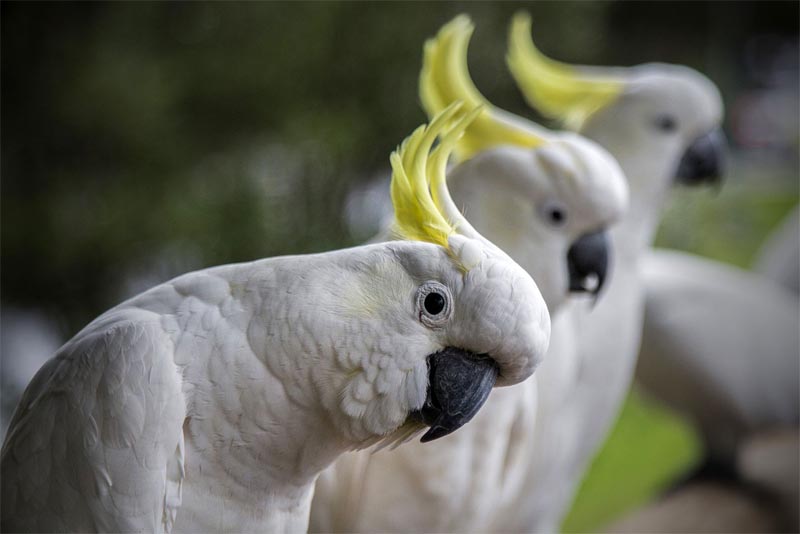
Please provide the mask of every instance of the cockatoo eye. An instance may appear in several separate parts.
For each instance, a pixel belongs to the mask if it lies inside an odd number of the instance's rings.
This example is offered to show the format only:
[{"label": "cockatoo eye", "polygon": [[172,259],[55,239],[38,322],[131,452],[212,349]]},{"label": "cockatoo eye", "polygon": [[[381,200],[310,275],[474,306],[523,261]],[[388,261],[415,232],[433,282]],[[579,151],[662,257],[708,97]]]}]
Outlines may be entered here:
[{"label": "cockatoo eye", "polygon": [[427,281],[418,288],[417,305],[419,312],[420,321],[427,326],[433,328],[442,326],[448,320],[452,314],[452,297],[448,288],[439,282],[433,281]]},{"label": "cockatoo eye", "polygon": [[559,203],[555,202],[548,202],[541,208],[541,213],[546,222],[551,226],[555,228],[562,228],[567,222],[567,211],[565,207]]},{"label": "cockatoo eye", "polygon": [[656,128],[658,130],[665,133],[669,133],[673,132],[677,130],[678,124],[676,118],[671,115],[667,114],[657,116],[654,120],[654,125]]},{"label": "cockatoo eye", "polygon": [[433,316],[437,315],[443,311],[446,303],[445,298],[443,295],[437,292],[430,292],[426,297],[424,301],[424,307],[427,313]]}]

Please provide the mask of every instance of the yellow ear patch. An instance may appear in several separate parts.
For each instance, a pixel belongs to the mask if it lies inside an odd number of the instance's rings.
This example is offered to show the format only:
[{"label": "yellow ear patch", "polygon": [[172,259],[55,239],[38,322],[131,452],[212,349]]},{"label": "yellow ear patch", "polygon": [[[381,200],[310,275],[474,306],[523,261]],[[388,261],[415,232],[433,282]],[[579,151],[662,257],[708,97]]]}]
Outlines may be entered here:
[{"label": "yellow ear patch", "polygon": [[621,93],[624,87],[624,80],[617,76],[602,76],[594,74],[583,73],[577,68],[551,59],[543,55],[536,47],[531,38],[531,19],[528,13],[517,13],[513,18],[510,30],[507,63],[514,78],[528,103],[546,116],[557,119],[572,129],[578,130],[591,115],[613,102]]},{"label": "yellow ear patch", "polygon": [[423,62],[419,84],[420,97],[424,108],[431,118],[457,100],[462,100],[470,108],[481,105],[485,107],[459,140],[455,149],[458,160],[468,159],[478,152],[497,145],[506,144],[532,148],[544,144],[545,140],[532,132],[500,119],[492,112],[493,108],[474,85],[469,74],[467,62],[467,52],[469,41],[474,30],[474,26],[467,15],[460,15],[440,29],[436,37],[428,40],[425,44]]},{"label": "yellow ear patch", "polygon": [[[463,103],[458,101],[437,114],[427,127],[423,125],[415,130],[390,157],[392,169],[391,196],[395,212],[394,233],[401,238],[434,243],[449,249],[448,238],[457,230],[460,214],[450,212],[442,203],[439,195],[431,192],[445,186],[445,175],[447,160],[458,140],[472,121],[482,111],[479,107],[465,113]],[[441,140],[435,150],[431,150],[437,137]]]}]

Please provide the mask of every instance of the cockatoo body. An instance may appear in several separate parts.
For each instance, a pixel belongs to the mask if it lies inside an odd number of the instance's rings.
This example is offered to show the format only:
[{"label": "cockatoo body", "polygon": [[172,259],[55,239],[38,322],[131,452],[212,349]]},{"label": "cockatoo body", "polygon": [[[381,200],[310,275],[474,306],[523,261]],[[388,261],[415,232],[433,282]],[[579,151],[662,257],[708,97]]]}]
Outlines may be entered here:
[{"label": "cockatoo body", "polygon": [[755,264],[755,270],[792,291],[796,294],[800,293],[800,207],[796,206],[792,211],[772,233],[761,248],[757,256]]},{"label": "cockatoo body", "polygon": [[[547,349],[550,324],[545,303],[529,275],[473,229],[454,208],[443,181],[449,151],[474,114],[462,116],[458,106],[450,106],[427,127],[418,129],[392,157],[396,232],[403,240],[314,255],[281,257],[193,272],[158,286],[106,312],[66,343],[32,380],[15,413],[2,450],[2,530],[7,531],[305,531],[315,478],[341,453],[378,443],[395,444],[430,426],[422,440],[436,439],[463,425],[484,402],[492,385],[514,385],[529,376]],[[438,135],[441,143],[430,153]]]},{"label": "cockatoo body", "polygon": [[646,281],[646,319],[637,377],[648,391],[689,417],[699,428],[712,455],[719,460],[734,461],[739,443],[751,433],[782,426],[796,426],[800,420],[800,351],[798,344],[799,307],[796,296],[770,280],[746,271],[686,253],[654,249],[645,259],[642,272]]},{"label": "cockatoo body", "polygon": [[[596,351],[599,377],[619,376],[613,384],[627,383],[632,365],[631,349],[637,347],[641,314],[637,310],[634,321],[620,321],[619,315],[627,306],[645,309],[643,343],[638,369],[660,399],[701,421],[701,429],[712,461],[733,461],[736,445],[745,428],[765,427],[779,420],[798,425],[797,328],[797,303],[755,274],[747,274],[720,263],[672,253],[652,253],[649,249],[669,187],[675,182],[690,185],[720,178],[722,147],[717,127],[722,118],[721,98],[712,83],[697,72],[681,66],[650,64],[624,69],[588,69],[566,66],[545,58],[529,44],[526,20],[519,18],[514,30],[509,62],[528,99],[545,111],[573,121],[581,132],[610,150],[621,164],[631,186],[631,209],[625,221],[611,233],[619,258],[631,258],[629,263],[620,267],[630,272],[613,278],[628,287],[617,289],[611,282],[607,302],[601,303],[588,321],[587,351]],[[766,270],[790,287],[797,270],[797,224],[790,219],[771,249],[777,257]],[[597,403],[613,394],[606,379],[597,379],[595,401],[587,404],[593,426],[602,420]],[[564,85],[563,76],[572,81],[566,93],[571,99],[568,106],[551,94]],[[756,373],[746,372],[756,347],[763,362]],[[621,89],[616,97],[611,93],[615,84]],[[614,372],[616,358],[620,361],[619,372]],[[594,100],[585,98],[586,93],[595,93]],[[607,324],[594,329],[594,322]],[[597,98],[606,99],[596,107]],[[759,413],[760,424],[753,419]]]},{"label": "cockatoo body", "polygon": [[[509,67],[529,103],[545,115],[556,118],[609,150],[620,163],[630,187],[630,208],[620,224],[611,229],[611,241],[616,258],[604,298],[592,310],[583,303],[570,304],[576,327],[578,350],[576,377],[572,391],[560,393],[564,401],[550,419],[565,436],[560,447],[552,447],[552,456],[542,462],[546,469],[533,483],[528,507],[520,506],[520,522],[513,525],[524,530],[550,532],[558,529],[584,473],[607,433],[629,388],[639,348],[644,306],[644,285],[640,266],[654,236],[669,188],[677,182],[691,185],[719,178],[722,152],[718,128],[722,118],[722,103],[718,90],[706,77],[691,69],[675,65],[649,64],[628,68],[574,67],[543,57],[530,40],[530,18],[521,13],[512,22],[508,59]],[[544,367],[540,383],[546,380]]]},{"label": "cockatoo body", "polygon": [[493,392],[482,412],[460,431],[426,447],[410,444],[393,451],[374,454],[363,452],[345,455],[319,477],[312,506],[311,530],[317,532],[340,531],[388,532],[477,531],[508,530],[509,519],[518,517],[529,487],[542,467],[537,451],[550,445],[552,436],[540,430],[540,405],[546,402],[556,418],[564,391],[569,392],[575,379],[575,337],[569,317],[562,318],[559,312],[571,291],[597,294],[605,281],[608,258],[604,230],[622,215],[628,198],[623,176],[616,162],[601,147],[574,134],[555,133],[490,106],[471,83],[466,65],[467,47],[473,26],[463,15],[448,24],[427,45],[420,82],[422,102],[431,116],[457,98],[473,104],[483,103],[486,110],[467,130],[455,152],[464,160],[449,171],[447,181],[455,202],[482,234],[494,236],[494,242],[534,276],[554,317],[551,349],[536,374],[548,367],[548,380],[532,380]]}]

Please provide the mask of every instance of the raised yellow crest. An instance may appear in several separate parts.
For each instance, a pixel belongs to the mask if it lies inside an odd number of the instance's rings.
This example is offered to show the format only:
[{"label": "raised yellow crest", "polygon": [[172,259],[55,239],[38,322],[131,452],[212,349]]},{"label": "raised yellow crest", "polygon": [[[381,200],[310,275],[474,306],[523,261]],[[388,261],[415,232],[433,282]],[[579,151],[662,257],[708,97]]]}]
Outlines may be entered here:
[{"label": "raised yellow crest", "polygon": [[456,100],[461,100],[469,107],[482,105],[483,109],[458,142],[455,150],[457,159],[462,160],[470,158],[476,153],[494,146],[506,144],[525,147],[536,147],[544,144],[547,140],[526,124],[515,124],[515,118],[492,106],[478,90],[472,81],[468,71],[467,58],[468,44],[474,30],[474,26],[467,15],[460,15],[441,28],[436,37],[428,40],[425,44],[422,69],[420,75],[419,88],[421,101],[429,117],[434,116]]},{"label": "raised yellow crest", "polygon": [[531,19],[528,13],[518,13],[513,17],[510,29],[507,62],[509,69],[528,103],[544,115],[559,120],[571,129],[578,130],[591,115],[610,104],[621,94],[624,88],[624,79],[619,76],[595,74],[551,59],[543,55],[535,46],[531,37]]},{"label": "raised yellow crest", "polygon": [[[469,125],[482,111],[480,107],[466,107],[459,101],[452,104],[436,115],[428,126],[419,126],[390,156],[392,170],[391,195],[395,213],[393,233],[403,239],[423,241],[438,244],[450,250],[449,237],[460,229],[472,229],[455,207],[446,188],[446,169],[447,161],[457,142]],[[432,150],[433,144],[438,137],[439,145]]]}]

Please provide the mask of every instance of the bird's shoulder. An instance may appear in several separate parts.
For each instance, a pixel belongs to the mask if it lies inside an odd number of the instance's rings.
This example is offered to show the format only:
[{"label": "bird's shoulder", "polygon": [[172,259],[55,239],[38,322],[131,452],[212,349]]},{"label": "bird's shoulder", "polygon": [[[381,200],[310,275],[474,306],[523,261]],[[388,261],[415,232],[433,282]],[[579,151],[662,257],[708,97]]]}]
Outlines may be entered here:
[{"label": "bird's shoulder", "polygon": [[155,314],[124,310],[113,310],[92,323],[65,345],[37,374],[24,393],[12,420],[2,453],[4,527],[40,530],[163,530],[169,521],[169,508],[180,501],[175,496],[182,477],[182,423],[185,413],[180,376],[172,357],[172,341],[164,332]]}]

